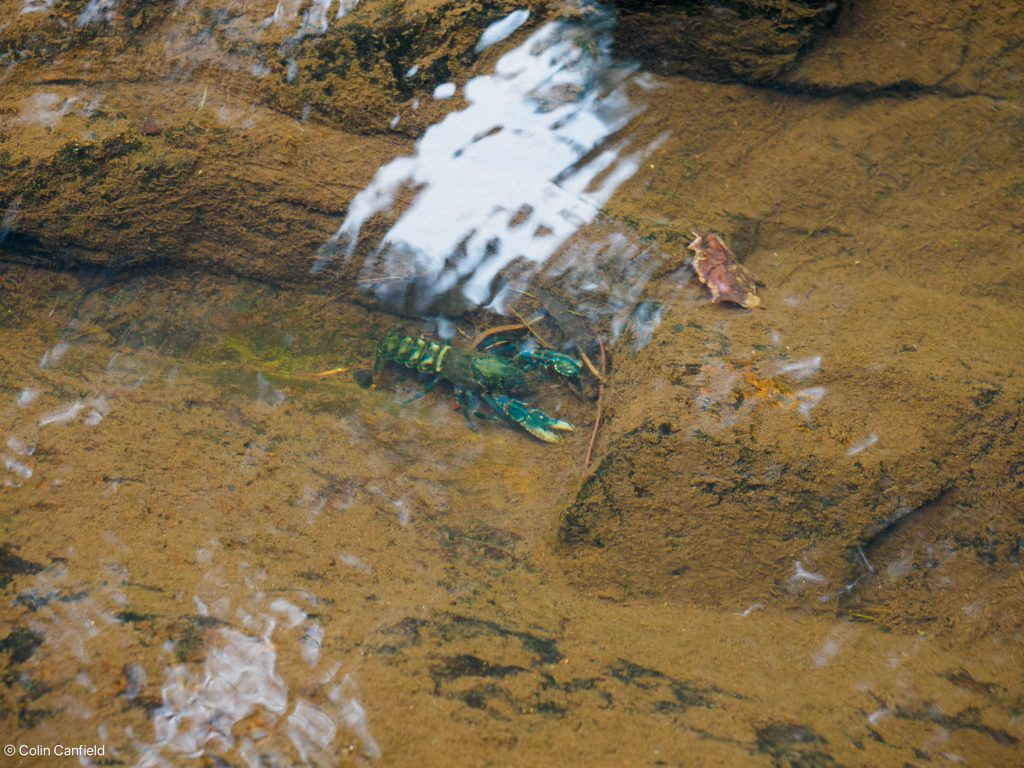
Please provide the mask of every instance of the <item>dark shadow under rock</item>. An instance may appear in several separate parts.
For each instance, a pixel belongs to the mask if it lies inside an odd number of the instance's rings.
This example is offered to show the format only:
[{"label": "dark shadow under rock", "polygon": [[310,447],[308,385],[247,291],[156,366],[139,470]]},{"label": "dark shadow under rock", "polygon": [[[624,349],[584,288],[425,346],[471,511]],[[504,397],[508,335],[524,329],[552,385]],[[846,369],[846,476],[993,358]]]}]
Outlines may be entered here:
[{"label": "dark shadow under rock", "polygon": [[812,43],[816,35],[837,17],[840,3],[817,0],[785,0],[769,3],[752,0],[731,0],[727,2],[709,2],[705,0],[666,0],[662,2],[644,2],[640,0],[619,0],[616,4],[620,10],[620,26],[617,33],[618,49],[622,55],[640,60],[645,67],[660,74],[683,74],[717,80],[740,80],[759,83],[772,80],[795,61]]}]

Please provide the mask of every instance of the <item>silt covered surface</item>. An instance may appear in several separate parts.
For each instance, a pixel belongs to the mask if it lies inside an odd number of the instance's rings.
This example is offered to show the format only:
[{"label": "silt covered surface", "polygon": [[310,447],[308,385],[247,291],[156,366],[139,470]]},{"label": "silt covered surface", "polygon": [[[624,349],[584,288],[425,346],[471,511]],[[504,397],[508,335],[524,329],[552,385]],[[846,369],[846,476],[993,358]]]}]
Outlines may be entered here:
[{"label": "silt covered surface", "polygon": [[[470,432],[445,387],[407,407],[418,382],[391,366],[367,389],[351,374],[371,367],[375,338],[394,329],[435,336],[436,321],[398,319],[354,293],[344,273],[310,278],[307,266],[379,165],[410,151],[414,136],[367,133],[277,116],[214,125],[198,81],[183,77],[193,128],[177,114],[158,118],[163,131],[147,138],[130,119],[84,154],[155,141],[180,160],[175,202],[138,213],[153,235],[113,248],[81,219],[74,233],[48,209],[74,196],[19,204],[49,260],[90,261],[59,238],[129,255],[164,236],[174,268],[81,270],[61,273],[11,265],[3,269],[0,367],[6,447],[0,580],[5,596],[1,711],[24,744],[106,743],[108,758],[143,764],[263,760],[272,764],[545,764],[555,755],[579,764],[834,765],[1014,764],[1021,753],[1021,373],[1020,156],[1019,19],[996,10],[860,2],[769,87],[674,77],[659,79],[630,128],[639,146],[668,134],[571,248],[601,250],[609,230],[650,252],[648,283],[624,317],[571,292],[572,273],[540,272],[537,282],[602,323],[612,364],[593,463],[583,466],[597,388],[544,384],[537,402],[581,427],[563,445],[546,446],[492,421]],[[685,266],[692,228],[721,232],[763,284],[756,311],[713,305]],[[71,113],[53,126],[25,125],[4,138],[38,159],[81,137]],[[246,194],[294,209],[280,232],[258,234]],[[134,86],[110,89],[110,99],[165,105]],[[938,48],[961,53],[928,66],[902,52]],[[465,334],[504,321],[480,312],[455,323]],[[101,184],[83,173],[78,188],[86,200]],[[9,253],[23,262],[31,249],[22,238]],[[947,25],[919,24],[921,14],[941,14]],[[196,149],[223,144],[218,160]],[[181,220],[191,204],[204,218]]]}]

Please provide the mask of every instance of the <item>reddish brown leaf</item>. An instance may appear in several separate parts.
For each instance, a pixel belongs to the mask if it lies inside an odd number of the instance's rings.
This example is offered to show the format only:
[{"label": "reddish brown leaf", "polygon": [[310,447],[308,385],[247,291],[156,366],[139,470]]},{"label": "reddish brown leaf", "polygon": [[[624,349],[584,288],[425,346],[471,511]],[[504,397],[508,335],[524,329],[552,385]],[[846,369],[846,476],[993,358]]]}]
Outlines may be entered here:
[{"label": "reddish brown leaf", "polygon": [[692,260],[694,269],[701,282],[708,286],[712,294],[712,302],[732,302],[747,309],[760,305],[760,299],[756,294],[757,279],[751,272],[738,262],[733,254],[715,233],[701,234],[694,232],[695,239],[687,247],[695,253]]}]

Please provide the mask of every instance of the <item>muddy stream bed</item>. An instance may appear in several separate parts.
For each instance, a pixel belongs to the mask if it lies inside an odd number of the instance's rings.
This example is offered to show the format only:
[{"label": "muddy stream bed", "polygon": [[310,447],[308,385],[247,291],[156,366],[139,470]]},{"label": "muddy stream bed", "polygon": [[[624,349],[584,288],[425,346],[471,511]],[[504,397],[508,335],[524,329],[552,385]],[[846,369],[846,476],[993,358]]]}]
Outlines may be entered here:
[{"label": "muddy stream bed", "polygon": [[[6,765],[251,765],[1010,766],[1024,764],[1024,452],[1019,432],[1024,400],[1024,12],[960,3],[780,3],[767,25],[792,36],[758,49],[760,16],[745,14],[740,37],[713,30],[733,17],[666,10],[673,3],[620,3],[621,19],[582,3],[66,2],[0,2],[0,514],[0,709]],[[468,426],[445,380],[422,398],[416,374],[391,362],[371,378],[377,340],[392,332],[468,345],[479,332],[526,318],[538,339],[571,355],[607,353],[604,387],[584,368],[577,382],[533,374],[529,403],[578,428],[550,445],[483,411]],[[713,303],[689,266],[691,230],[719,232],[761,282],[754,310]],[[696,33],[741,53],[717,58],[670,42]]]}]

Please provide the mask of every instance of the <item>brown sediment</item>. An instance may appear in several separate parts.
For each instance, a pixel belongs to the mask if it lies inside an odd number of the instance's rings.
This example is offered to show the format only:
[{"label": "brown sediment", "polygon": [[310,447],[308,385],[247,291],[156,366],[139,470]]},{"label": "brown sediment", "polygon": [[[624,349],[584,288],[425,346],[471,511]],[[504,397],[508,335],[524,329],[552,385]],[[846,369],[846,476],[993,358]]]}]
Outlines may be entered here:
[{"label": "brown sediment", "polygon": [[[1024,386],[1020,204],[1020,10],[907,1],[854,3],[821,44],[765,88],[670,78],[653,91],[636,142],[672,133],[607,207],[607,217],[635,236],[679,252],[693,223],[724,232],[759,230],[742,259],[766,281],[766,308],[752,315],[713,306],[675,261],[654,274],[644,297],[662,304],[662,321],[641,349],[627,329],[614,345],[614,387],[601,388],[600,441],[581,432],[556,448],[490,421],[469,432],[443,384],[413,405],[399,406],[417,382],[397,369],[375,390],[315,371],[364,365],[395,319],[347,298],[349,285],[294,281],[379,163],[409,149],[410,138],[350,134],[262,106],[248,134],[207,122],[221,105],[216,87],[190,125],[159,115],[161,135],[141,138],[132,104],[199,99],[196,82],[110,88],[108,117],[3,129],[0,158],[23,192],[24,225],[13,228],[7,254],[53,264],[145,250],[181,256],[182,267],[149,274],[45,271],[10,265],[0,267],[0,407],[6,464],[0,465],[1,721],[26,744],[91,743],[102,727],[112,759],[133,763],[156,737],[158,709],[206,701],[205,673],[219,670],[240,633],[252,652],[270,647],[288,698],[283,711],[257,704],[228,729],[236,742],[208,741],[206,760],[240,762],[241,739],[296,765],[303,702],[329,715],[338,730],[325,760],[369,761],[373,752],[330,697],[359,702],[385,765],[590,764],[820,765],[1015,764],[1021,755],[1024,497],[1020,436]],[[594,411],[554,381],[541,387],[535,404],[579,424]],[[225,201],[250,197],[269,206],[232,226]],[[145,194],[115,196],[163,162]],[[264,283],[229,276],[248,257]],[[21,113],[16,90],[3,90],[4,118]],[[243,76],[223,104],[249,104]],[[58,364],[39,365],[60,340],[69,344]],[[580,448],[593,452],[593,465],[578,483]],[[84,409],[71,419],[40,424],[78,402]],[[365,108],[387,116],[393,104],[376,96]],[[301,608],[294,627],[278,600]]]}]

